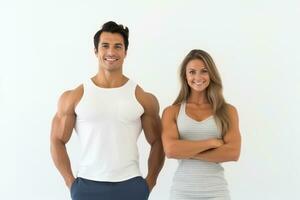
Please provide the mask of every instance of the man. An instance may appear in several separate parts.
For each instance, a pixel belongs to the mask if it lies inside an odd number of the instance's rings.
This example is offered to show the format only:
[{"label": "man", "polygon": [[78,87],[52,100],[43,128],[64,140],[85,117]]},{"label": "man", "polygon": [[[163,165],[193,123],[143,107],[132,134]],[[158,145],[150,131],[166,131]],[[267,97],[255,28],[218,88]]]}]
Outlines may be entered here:
[{"label": "man", "polygon": [[[122,66],[127,53],[129,32],[128,28],[111,21],[104,24],[94,37],[95,54],[99,62],[99,69],[96,75],[73,90],[64,92],[60,98],[57,111],[52,122],[51,139],[51,154],[54,162],[70,191],[73,200],[119,200],[123,199],[138,200],[148,199],[149,194],[156,183],[156,180],[164,162],[164,156],[161,139],[161,127],[159,113],[159,105],[157,99],[151,94],[146,92],[127,77],[123,75]],[[82,149],[81,158],[77,178],[73,175],[65,144],[69,141],[73,128],[78,134]],[[151,147],[148,163],[148,173],[145,179],[141,177],[138,157],[137,140],[142,128]]]}]

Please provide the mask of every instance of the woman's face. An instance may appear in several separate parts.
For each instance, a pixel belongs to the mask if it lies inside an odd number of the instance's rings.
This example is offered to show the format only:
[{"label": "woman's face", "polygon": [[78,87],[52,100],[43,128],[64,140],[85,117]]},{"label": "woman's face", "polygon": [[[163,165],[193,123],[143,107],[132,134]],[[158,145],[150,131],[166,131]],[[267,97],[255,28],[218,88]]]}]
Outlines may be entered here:
[{"label": "woman's face", "polygon": [[205,90],[208,86],[210,82],[210,79],[209,74],[207,68],[202,60],[198,59],[193,59],[187,63],[186,70],[186,79],[189,86],[192,90],[199,92],[205,91]]}]

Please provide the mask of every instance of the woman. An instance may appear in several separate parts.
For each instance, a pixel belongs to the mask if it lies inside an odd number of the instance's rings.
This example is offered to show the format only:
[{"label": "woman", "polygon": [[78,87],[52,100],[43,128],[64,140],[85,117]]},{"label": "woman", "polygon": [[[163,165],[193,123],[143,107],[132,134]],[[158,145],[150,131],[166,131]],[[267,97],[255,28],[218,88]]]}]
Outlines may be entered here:
[{"label": "woman", "polygon": [[220,163],[228,161],[237,161],[240,153],[241,139],[239,131],[237,110],[225,101],[222,92],[222,86],[221,79],[213,60],[209,54],[202,50],[192,50],[184,59],[181,65],[180,71],[181,89],[177,98],[173,104],[165,109],[162,117],[163,133],[162,137],[165,152],[167,157],[179,160],[179,165],[173,179],[173,183],[171,189],[170,200],[177,200],[206,199],[213,200],[229,200],[230,196],[224,176],[223,169]]}]

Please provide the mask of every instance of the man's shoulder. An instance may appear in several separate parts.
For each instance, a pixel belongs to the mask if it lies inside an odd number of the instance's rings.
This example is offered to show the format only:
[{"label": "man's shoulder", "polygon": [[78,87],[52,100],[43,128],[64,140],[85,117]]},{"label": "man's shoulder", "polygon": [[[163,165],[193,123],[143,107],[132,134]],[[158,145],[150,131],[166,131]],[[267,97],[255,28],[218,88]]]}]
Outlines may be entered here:
[{"label": "man's shoulder", "polygon": [[83,94],[83,84],[82,84],[73,89],[67,90],[62,93],[61,98],[62,99],[70,101],[77,99],[75,98]]},{"label": "man's shoulder", "polygon": [[145,111],[150,109],[151,110],[158,110],[159,112],[159,104],[158,100],[155,95],[149,92],[144,91],[139,85],[137,85],[135,95],[136,93],[136,97],[140,104],[144,107]]},{"label": "man's shoulder", "polygon": [[136,95],[137,95],[141,98],[151,101],[157,101],[157,99],[155,95],[149,92],[144,91],[139,85],[137,85],[136,90]]},{"label": "man's shoulder", "polygon": [[58,102],[59,107],[64,108],[68,110],[70,109],[74,110],[75,107],[81,98],[83,94],[83,86],[82,84],[73,89],[64,91],[61,95],[59,99],[59,104]]}]

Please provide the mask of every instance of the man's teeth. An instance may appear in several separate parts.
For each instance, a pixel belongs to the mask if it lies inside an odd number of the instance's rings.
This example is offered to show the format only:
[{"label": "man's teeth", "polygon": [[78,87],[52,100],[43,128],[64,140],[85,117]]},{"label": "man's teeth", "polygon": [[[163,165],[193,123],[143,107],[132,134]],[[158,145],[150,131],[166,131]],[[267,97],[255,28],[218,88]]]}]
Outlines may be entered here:
[{"label": "man's teeth", "polygon": [[105,60],[110,61],[116,61],[118,59],[109,58],[105,58]]}]

